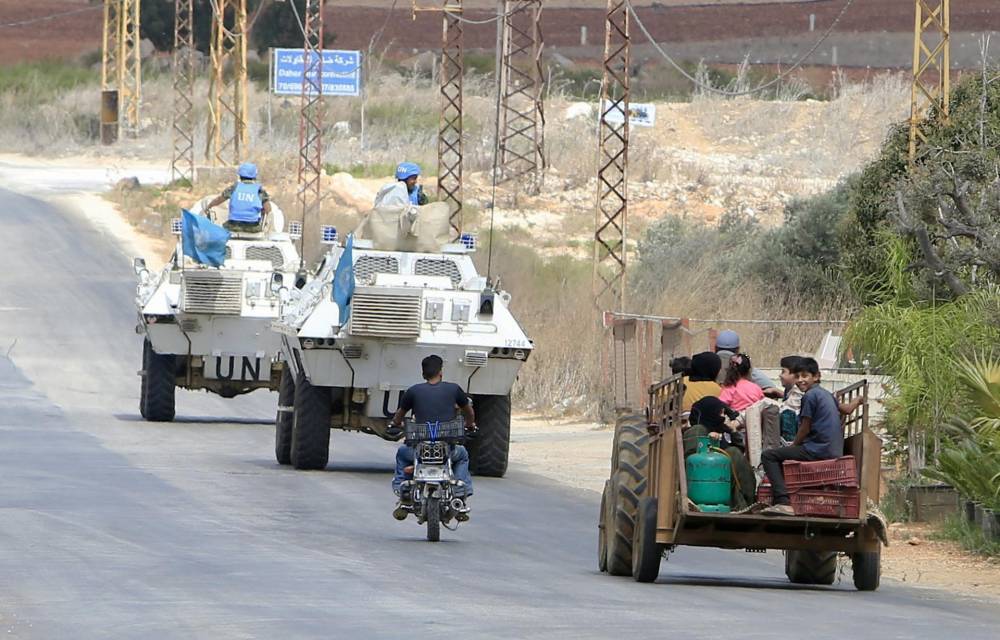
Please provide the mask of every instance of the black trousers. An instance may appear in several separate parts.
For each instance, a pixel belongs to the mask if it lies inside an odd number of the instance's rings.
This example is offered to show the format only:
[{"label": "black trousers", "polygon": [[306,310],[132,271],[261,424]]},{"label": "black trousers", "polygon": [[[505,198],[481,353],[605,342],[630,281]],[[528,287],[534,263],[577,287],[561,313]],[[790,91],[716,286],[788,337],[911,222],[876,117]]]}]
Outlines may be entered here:
[{"label": "black trousers", "polygon": [[803,445],[767,449],[761,455],[761,462],[772,486],[773,504],[780,504],[789,505],[790,501],[783,473],[782,463],[787,460],[802,461],[812,461],[818,458],[806,450]]}]

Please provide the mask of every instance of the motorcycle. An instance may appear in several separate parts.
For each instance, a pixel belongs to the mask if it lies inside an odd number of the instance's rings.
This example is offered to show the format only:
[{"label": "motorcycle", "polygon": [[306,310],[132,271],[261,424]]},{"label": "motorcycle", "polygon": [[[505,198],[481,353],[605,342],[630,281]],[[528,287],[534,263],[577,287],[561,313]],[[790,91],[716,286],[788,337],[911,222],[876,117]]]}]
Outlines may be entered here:
[{"label": "motorcycle", "polygon": [[[464,483],[454,476],[451,459],[454,447],[473,435],[465,430],[464,422],[460,419],[448,422],[420,423],[407,421],[405,425],[405,443],[414,449],[415,458],[411,479],[403,481],[400,486],[401,501],[392,515],[398,520],[405,520],[410,513],[415,514],[418,524],[426,524],[426,536],[428,541],[436,542],[440,540],[440,527],[455,530],[460,522],[468,520],[468,508],[463,498],[464,490],[456,493],[456,489],[464,488]],[[455,525],[449,526],[454,519]],[[409,501],[403,498],[408,495]]]}]

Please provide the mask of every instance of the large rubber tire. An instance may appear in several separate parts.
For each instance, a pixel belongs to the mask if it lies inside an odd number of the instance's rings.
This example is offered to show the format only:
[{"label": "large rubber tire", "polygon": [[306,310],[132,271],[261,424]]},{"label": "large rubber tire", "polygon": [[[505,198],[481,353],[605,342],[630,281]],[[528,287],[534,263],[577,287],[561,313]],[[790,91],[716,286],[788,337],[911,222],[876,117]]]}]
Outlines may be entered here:
[{"label": "large rubber tire", "polygon": [[507,469],[509,452],[511,415],[511,403],[510,396],[477,395],[473,397],[473,406],[479,431],[477,437],[466,442],[470,458],[470,470],[474,475],[493,477],[503,477]]},{"label": "large rubber tire", "polygon": [[857,590],[864,591],[873,591],[877,589],[880,583],[881,551],[880,546],[877,551],[857,553],[852,555],[852,565],[853,581]]},{"label": "large rubber tire", "polygon": [[437,542],[440,540],[440,518],[441,514],[439,497],[429,497],[426,502],[426,536],[428,541]]},{"label": "large rubber tire", "polygon": [[657,517],[657,499],[650,496],[645,496],[640,499],[634,526],[632,565],[632,576],[638,582],[647,583],[655,581],[658,576],[662,557],[662,547],[656,543]]},{"label": "large rubber tire", "polygon": [[646,475],[649,465],[648,455],[649,439],[644,416],[634,415],[621,415],[616,423],[613,454],[612,458],[615,465],[612,470],[611,490],[608,496],[614,499],[609,506],[609,513],[607,522],[608,570],[611,575],[632,576],[632,550],[635,521],[640,499],[646,495],[648,486]]},{"label": "large rubber tire", "polygon": [[605,482],[604,488],[602,494],[600,506],[598,526],[598,567],[601,572],[607,572],[608,558],[606,517],[607,513],[607,507],[610,484],[610,480]]},{"label": "large rubber tire", "polygon": [[332,401],[330,388],[311,385],[304,376],[299,375],[295,382],[293,423],[290,447],[290,460],[293,467],[300,470],[320,470],[325,468],[329,460]]},{"label": "large rubber tire", "polygon": [[785,556],[785,572],[790,582],[797,584],[822,585],[832,585],[835,581],[838,565],[837,560],[838,552],[821,552],[801,550],[788,550]]},{"label": "large rubber tire", "polygon": [[175,416],[175,383],[177,361],[176,356],[168,354],[157,354],[153,349],[147,337],[144,341],[143,350],[143,366],[144,374],[141,381],[140,413],[145,420],[157,422],[168,422],[173,420]]},{"label": "large rubber tire", "polygon": [[282,465],[291,465],[291,447],[294,417],[294,396],[295,392],[294,375],[291,370],[286,364],[282,371],[279,387],[278,406],[275,423],[275,454],[277,462]]}]

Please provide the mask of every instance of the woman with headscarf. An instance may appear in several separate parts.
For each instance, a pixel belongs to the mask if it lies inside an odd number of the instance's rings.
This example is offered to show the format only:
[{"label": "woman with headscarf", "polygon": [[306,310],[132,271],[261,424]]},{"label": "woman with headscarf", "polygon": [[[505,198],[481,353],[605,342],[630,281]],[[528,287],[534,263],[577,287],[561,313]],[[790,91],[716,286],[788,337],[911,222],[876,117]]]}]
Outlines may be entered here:
[{"label": "woman with headscarf", "polygon": [[689,375],[683,379],[685,389],[682,401],[682,411],[686,412],[691,411],[693,404],[700,399],[707,397],[718,397],[721,392],[721,387],[716,381],[722,366],[721,358],[715,353],[711,352],[703,352],[694,355],[691,359]]},{"label": "woman with headscarf", "polygon": [[742,433],[732,428],[733,421],[739,415],[717,397],[708,396],[700,399],[692,405],[689,422],[691,426],[684,430],[683,437],[685,457],[697,452],[698,437],[709,437],[722,452],[729,457],[732,471],[732,506],[734,510],[744,509],[755,501],[756,489],[756,478],[744,452]]}]

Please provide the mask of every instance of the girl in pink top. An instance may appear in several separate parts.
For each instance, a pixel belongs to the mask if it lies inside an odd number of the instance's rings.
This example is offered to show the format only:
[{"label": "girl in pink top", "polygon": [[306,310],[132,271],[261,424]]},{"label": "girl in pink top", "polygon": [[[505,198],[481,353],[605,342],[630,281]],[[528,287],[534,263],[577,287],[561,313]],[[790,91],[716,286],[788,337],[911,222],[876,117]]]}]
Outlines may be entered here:
[{"label": "girl in pink top", "polygon": [[729,405],[733,410],[742,411],[764,398],[763,390],[751,380],[752,365],[749,357],[745,354],[739,354],[731,357],[725,380],[723,384],[719,399]]}]

